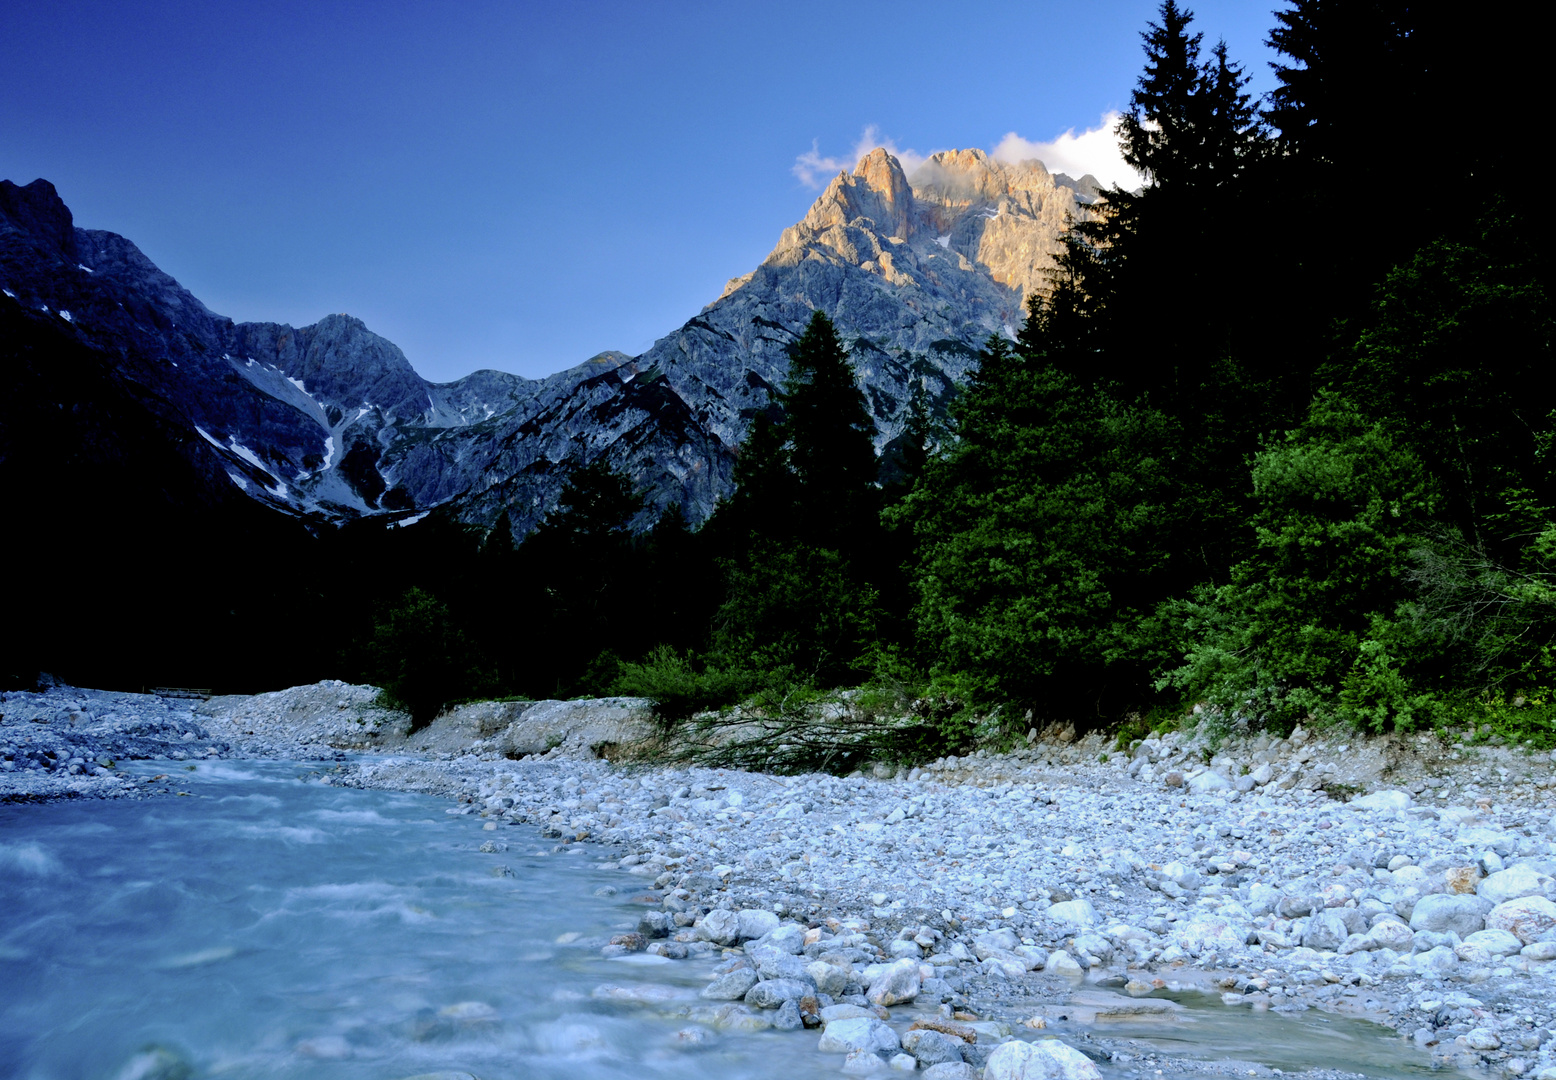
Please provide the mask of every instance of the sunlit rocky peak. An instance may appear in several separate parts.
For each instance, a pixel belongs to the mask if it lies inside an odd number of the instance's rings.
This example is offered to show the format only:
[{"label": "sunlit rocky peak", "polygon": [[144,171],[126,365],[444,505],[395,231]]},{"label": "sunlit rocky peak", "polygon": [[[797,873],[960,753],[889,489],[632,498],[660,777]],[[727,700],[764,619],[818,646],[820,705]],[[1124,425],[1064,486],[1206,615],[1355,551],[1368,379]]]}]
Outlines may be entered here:
[{"label": "sunlit rocky peak", "polygon": [[[881,147],[862,157],[852,173],[838,172],[799,223],[785,230],[764,266],[794,266],[809,258],[838,261],[880,276],[892,285],[913,286],[951,270],[984,274],[1020,299],[1043,288],[1069,218],[1085,215],[1089,197],[1080,184],[1059,182],[1037,159],[1011,163],[994,160],[979,149],[955,150],[934,154],[907,177],[897,159]],[[751,274],[730,281],[724,297],[748,284]]]}]

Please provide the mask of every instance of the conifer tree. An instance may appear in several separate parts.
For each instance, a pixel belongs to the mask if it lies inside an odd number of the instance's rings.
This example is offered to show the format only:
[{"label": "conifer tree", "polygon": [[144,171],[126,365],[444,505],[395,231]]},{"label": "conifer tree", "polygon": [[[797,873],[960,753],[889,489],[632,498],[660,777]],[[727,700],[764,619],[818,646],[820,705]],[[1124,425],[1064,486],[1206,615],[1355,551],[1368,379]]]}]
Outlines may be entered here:
[{"label": "conifer tree", "polygon": [[927,394],[923,386],[915,386],[909,405],[907,421],[881,461],[882,499],[885,505],[893,505],[910,493],[917,484],[929,462],[935,436],[935,425],[931,412]]},{"label": "conifer tree", "polygon": [[751,665],[803,683],[834,685],[858,676],[855,666],[872,642],[876,624],[876,588],[862,569],[861,557],[880,546],[882,536],[873,442],[874,426],[835,328],[825,314],[817,311],[791,350],[791,368],[775,400],[777,418],[757,417],[742,448],[736,471],[737,491],[708,525],[727,554],[722,563],[727,592],[715,621],[714,653],[726,667]]},{"label": "conifer tree", "polygon": [[1196,99],[1203,85],[1198,54],[1203,35],[1187,31],[1194,14],[1178,7],[1176,0],[1164,0],[1159,10],[1161,23],[1152,23],[1142,35],[1147,56],[1146,68],[1131,95],[1130,107],[1120,120],[1119,133],[1125,161],[1157,185],[1170,188],[1184,182],[1197,165],[1195,154],[1201,133],[1197,130],[1201,110]]},{"label": "conifer tree", "polygon": [[1163,559],[1159,541],[1165,478],[1159,448],[1164,444],[1162,419],[1147,410],[1123,407],[1073,381],[1049,361],[994,335],[987,343],[977,369],[955,406],[956,440],[927,469],[923,483],[892,516],[911,521],[919,540],[914,577],[918,638],[928,665],[966,696],[1060,711],[1139,692],[1140,671],[1110,671],[1110,655],[1119,653],[1145,603],[1156,600],[1149,579]]},{"label": "conifer tree", "polygon": [[524,617],[529,639],[527,660],[530,692],[545,696],[566,696],[579,690],[578,681],[599,655],[641,651],[642,624],[652,617],[637,602],[637,580],[632,525],[643,506],[643,498],[633,491],[630,480],[601,458],[573,471],[554,508],[519,548],[517,570],[530,594]]},{"label": "conifer tree", "polygon": [[1219,43],[1201,60],[1202,35],[1190,31],[1193,13],[1165,0],[1143,37],[1147,62],[1118,128],[1122,154],[1148,181],[1139,192],[1113,187],[1086,220],[1073,226],[1040,321],[1054,361],[1081,380],[1113,382],[1126,398],[1147,392],[1155,404],[1175,412],[1198,412],[1205,399],[1227,396],[1222,360],[1240,348],[1257,301],[1256,277],[1237,265],[1235,254],[1256,247],[1256,224],[1247,213],[1251,174],[1264,155],[1265,134],[1246,88],[1248,79]]},{"label": "conifer tree", "polygon": [[717,550],[727,555],[743,546],[751,535],[786,535],[794,526],[799,499],[798,483],[789,466],[785,434],[781,423],[765,412],[755,417],[739,450],[732,477],[734,489],[704,528]]},{"label": "conifer tree", "polygon": [[875,427],[844,349],[829,318],[818,310],[791,352],[791,366],[779,398],[784,415],[780,430],[789,468],[798,491],[797,522],[801,537],[812,545],[851,554],[874,534],[879,505],[876,483],[877,463],[873,445]]}]

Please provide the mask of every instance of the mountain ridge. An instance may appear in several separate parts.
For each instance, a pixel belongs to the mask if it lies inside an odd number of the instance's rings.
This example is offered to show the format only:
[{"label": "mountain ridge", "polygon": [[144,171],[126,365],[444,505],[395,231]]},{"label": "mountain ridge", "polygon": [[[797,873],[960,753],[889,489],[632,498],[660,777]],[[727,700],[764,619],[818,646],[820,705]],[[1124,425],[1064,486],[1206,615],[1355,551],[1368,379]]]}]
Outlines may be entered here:
[{"label": "mountain ridge", "polygon": [[916,391],[945,403],[990,333],[1014,334],[1028,293],[1041,287],[1065,225],[1097,195],[1095,180],[1052,176],[1040,162],[1002,163],[977,150],[936,153],[908,177],[895,157],[878,148],[832,179],[800,222],[784,230],[770,255],[703,309],[636,357],[611,350],[538,381],[487,368],[443,384],[422,379],[399,348],[350,315],[329,315],[308,326],[235,321],[216,314],[117,233],[76,228],[67,206],[46,179],[22,187],[0,180],[0,302],[13,302],[34,318],[66,323],[77,339],[114,357],[128,383],[167,401],[214,454],[230,482],[274,509],[324,523],[368,515],[418,513],[443,505],[464,521],[490,527],[505,511],[520,538],[549,510],[572,467],[603,457],[626,472],[649,499],[644,525],[664,506],[678,505],[692,522],[704,518],[731,487],[735,454],[751,418],[769,408],[788,367],[788,348],[816,309],[838,324],[879,428],[878,450],[899,434]]}]

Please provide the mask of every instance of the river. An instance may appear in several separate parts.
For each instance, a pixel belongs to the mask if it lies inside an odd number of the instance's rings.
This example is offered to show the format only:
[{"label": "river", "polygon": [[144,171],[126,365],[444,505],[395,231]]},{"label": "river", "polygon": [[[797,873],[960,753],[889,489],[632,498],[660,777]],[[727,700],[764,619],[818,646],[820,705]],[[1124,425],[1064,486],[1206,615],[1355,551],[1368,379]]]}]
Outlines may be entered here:
[{"label": "river", "polygon": [[[599,954],[604,938],[637,924],[626,875],[594,865],[590,845],[555,846],[525,826],[483,832],[479,818],[446,815],[447,802],[421,795],[330,787],[304,764],[270,762],[134,763],[133,770],[169,772],[182,794],[170,798],[0,806],[0,1072],[29,1080],[173,1080],[185,1077],[390,1079],[440,1072],[468,1073],[486,1080],[613,1077],[836,1078],[842,1058],[816,1050],[816,1033],[718,1032],[674,1014],[696,999],[711,966],[639,954],[608,960]],[[1356,1021],[1252,1016],[1190,1001],[1201,1021],[1163,1032],[1127,1032],[1175,1057],[1267,1059],[1269,1065],[1363,1068],[1370,1076],[1406,1076],[1420,1065],[1395,1036]],[[495,835],[508,849],[494,855],[477,850]]]}]

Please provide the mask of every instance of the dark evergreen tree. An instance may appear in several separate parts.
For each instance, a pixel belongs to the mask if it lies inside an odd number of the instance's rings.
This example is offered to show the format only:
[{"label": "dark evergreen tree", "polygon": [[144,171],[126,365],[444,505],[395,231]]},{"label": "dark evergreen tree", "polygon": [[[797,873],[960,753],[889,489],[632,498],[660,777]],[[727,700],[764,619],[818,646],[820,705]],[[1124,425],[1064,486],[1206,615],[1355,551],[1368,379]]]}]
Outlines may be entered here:
[{"label": "dark evergreen tree", "polygon": [[875,425],[846,354],[830,319],[818,310],[791,352],[791,365],[779,399],[784,415],[781,428],[788,468],[792,472],[798,495],[796,526],[800,538],[811,545],[838,551],[847,557],[856,554],[878,535],[877,461],[873,445]]},{"label": "dark evergreen tree", "polygon": [[907,420],[898,436],[889,443],[881,458],[879,469],[883,504],[889,506],[901,501],[917,485],[931,457],[936,441],[936,425],[926,391],[920,385],[915,387],[909,403]]},{"label": "dark evergreen tree", "polygon": [[482,556],[500,564],[510,558],[516,550],[510,516],[508,510],[504,509],[485,537],[481,548]]},{"label": "dark evergreen tree", "polygon": [[[529,601],[511,617],[526,620],[529,640],[524,662],[526,691],[537,696],[565,696],[591,688],[582,681],[600,655],[638,655],[653,643],[643,638],[652,614],[643,609],[632,525],[643,508],[643,499],[633,491],[630,481],[602,458],[573,470],[556,506],[518,549],[517,571],[525,585]],[[589,681],[610,681],[608,662]]]},{"label": "dark evergreen tree", "polygon": [[835,328],[825,314],[817,311],[791,351],[791,368],[775,401],[777,419],[758,417],[740,451],[734,495],[707,526],[720,552],[726,595],[714,623],[713,654],[725,668],[754,668],[808,684],[834,685],[860,674],[859,666],[877,631],[876,578],[891,568],[873,565],[865,572],[867,554],[879,554],[882,539],[872,421]]},{"label": "dark evergreen tree", "polygon": [[642,539],[639,557],[643,582],[640,592],[649,621],[642,639],[646,645],[663,645],[675,650],[704,649],[712,616],[722,598],[706,540],[690,528],[679,505],[672,504],[662,512],[653,529]]},{"label": "dark evergreen tree", "polygon": [[1148,179],[1141,191],[1110,190],[1086,220],[1077,223],[1057,265],[1052,295],[1045,301],[1043,332],[1056,363],[1085,381],[1114,382],[1125,397],[1148,393],[1155,404],[1177,414],[1197,412],[1207,399],[1220,399],[1244,374],[1226,369],[1251,338],[1250,307],[1260,288],[1231,253],[1253,249],[1256,224],[1246,217],[1251,175],[1264,154],[1264,134],[1245,86],[1248,80],[1219,43],[1202,62],[1199,33],[1191,33],[1192,13],[1167,0],[1145,34],[1146,66],[1118,128],[1123,156]]},{"label": "dark evergreen tree", "polygon": [[791,366],[769,412],[756,416],[739,452],[734,475],[735,490],[709,524],[724,555],[734,552],[753,534],[828,548],[849,556],[878,536],[880,499],[873,439],[876,429],[834,326],[824,313],[815,312],[805,332],[790,349]]},{"label": "dark evergreen tree", "polygon": [[1301,164],[1373,169],[1396,157],[1389,144],[1416,123],[1413,118],[1397,114],[1384,124],[1374,111],[1358,106],[1363,102],[1391,102],[1395,110],[1410,108],[1420,87],[1412,71],[1414,50],[1410,40],[1420,15],[1420,6],[1395,0],[1291,0],[1290,7],[1274,12],[1276,23],[1266,42],[1287,60],[1271,63],[1278,85],[1269,93],[1264,118],[1276,131],[1281,152]]},{"label": "dark evergreen tree", "polygon": [[[1403,0],[1288,0],[1267,40],[1282,58],[1272,64],[1278,85],[1270,94],[1264,116],[1275,133],[1281,157],[1262,182],[1269,198],[1267,244],[1281,252],[1290,271],[1271,283],[1293,298],[1289,309],[1302,317],[1284,321],[1300,333],[1316,326],[1320,335],[1304,334],[1318,355],[1349,347],[1358,328],[1368,323],[1371,288],[1430,239],[1474,244],[1481,219],[1495,198],[1511,204],[1529,235],[1550,244],[1549,200],[1527,178],[1528,126],[1521,110],[1510,103],[1542,98],[1545,34],[1524,19],[1469,19],[1450,5],[1431,5]],[[1342,319],[1349,328],[1324,337]],[[1447,137],[1453,149],[1435,152]]]},{"label": "dark evergreen tree", "polygon": [[474,650],[447,605],[430,593],[413,586],[394,602],[381,605],[366,649],[369,678],[411,714],[414,726],[426,726],[447,704],[479,695],[490,689],[473,659]]},{"label": "dark evergreen tree", "polygon": [[525,624],[512,616],[530,599],[517,554],[509,513],[505,508],[483,539],[477,556],[470,560],[470,583],[460,592],[468,599],[459,606],[469,633],[490,659],[496,684],[507,693],[521,684],[531,645]]},{"label": "dark evergreen tree", "polygon": [[879,594],[882,638],[903,650],[912,652],[912,611],[915,601],[912,566],[916,544],[911,518],[895,511],[919,488],[944,432],[932,416],[927,393],[920,385],[911,398],[908,418],[901,433],[886,447],[881,463],[883,518],[884,529],[880,534],[880,556],[874,578]]},{"label": "dark evergreen tree", "polygon": [[1437,240],[1390,273],[1377,293],[1372,326],[1362,333],[1355,349],[1338,358],[1325,373],[1372,417],[1386,422],[1394,440],[1428,464],[1442,492],[1442,516],[1462,537],[1506,560],[1551,519],[1556,494],[1547,454],[1556,417],[1556,385],[1551,379],[1553,330],[1556,324],[1543,258],[1517,215],[1504,205],[1488,219],[1481,239],[1470,245]]},{"label": "dark evergreen tree", "polygon": [[992,336],[965,391],[955,404],[956,440],[928,468],[923,482],[894,515],[912,522],[919,541],[915,575],[917,628],[923,657],[944,681],[978,702],[1015,702],[1052,716],[1120,709],[1141,699],[1144,664],[1117,661],[1133,646],[1142,595],[1153,605],[1156,597],[1143,585],[1164,557],[1159,541],[1166,477],[1160,453],[1165,444],[1162,418],[1148,410],[1122,406],[1095,390],[1085,390],[1044,358]]},{"label": "dark evergreen tree", "polygon": [[558,551],[583,547],[603,553],[618,549],[629,540],[634,517],[643,509],[643,499],[633,489],[629,479],[601,458],[572,471],[555,507],[526,541],[538,540],[545,547]]},{"label": "dark evergreen tree", "polygon": [[719,556],[728,556],[741,549],[751,535],[790,535],[796,524],[800,493],[797,479],[789,466],[785,431],[780,420],[764,412],[755,417],[739,449],[733,473],[734,490],[720,505],[702,531]]},{"label": "dark evergreen tree", "polygon": [[1159,10],[1161,20],[1142,33],[1147,58],[1145,69],[1130,97],[1130,107],[1121,118],[1118,131],[1125,161],[1160,188],[1176,188],[1202,169],[1200,150],[1204,138],[1202,94],[1203,80],[1199,57],[1202,34],[1188,32],[1193,13],[1179,8],[1175,0],[1164,0]]}]

